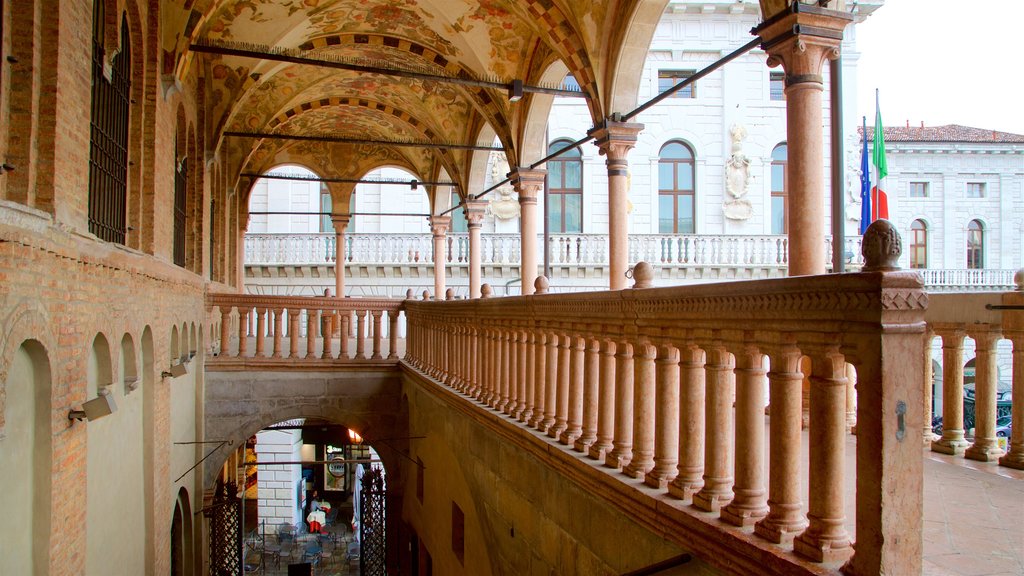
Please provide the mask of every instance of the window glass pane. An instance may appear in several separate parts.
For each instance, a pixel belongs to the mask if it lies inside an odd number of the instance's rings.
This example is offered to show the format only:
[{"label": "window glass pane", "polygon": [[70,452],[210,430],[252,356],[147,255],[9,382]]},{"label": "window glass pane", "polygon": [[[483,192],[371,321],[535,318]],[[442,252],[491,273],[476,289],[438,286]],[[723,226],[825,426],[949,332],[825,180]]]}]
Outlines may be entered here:
[{"label": "window glass pane", "polygon": [[771,218],[771,234],[782,234],[786,233],[785,226],[785,198],[780,196],[771,197],[771,207],[772,211]]},{"label": "window glass pane", "polygon": [[[464,233],[468,231],[468,224],[466,220],[464,207],[460,207],[451,213],[452,223],[451,227],[452,233]],[[457,206],[460,201],[458,194],[453,192],[451,195],[451,206]]]},{"label": "window glass pane", "polygon": [[552,233],[561,233],[565,231],[562,228],[562,194],[554,194],[550,196],[549,206],[550,210],[548,218],[549,224],[549,231]]},{"label": "window glass pane", "polygon": [[659,77],[658,82],[658,94],[663,93],[674,85],[673,79],[668,77]]},{"label": "window glass pane", "polygon": [[785,144],[781,144],[776,146],[772,153],[772,159],[776,161],[784,161],[788,160],[788,146]]},{"label": "window glass pane", "polygon": [[683,163],[677,163],[678,185],[681,190],[693,190],[693,182],[694,178],[693,173],[693,165],[688,162]]},{"label": "window glass pane", "polygon": [[673,211],[673,195],[659,195],[659,233],[665,234],[674,232],[673,220],[674,216]]},{"label": "window glass pane", "polygon": [[564,194],[565,204],[565,232],[578,233],[582,231],[582,194]]},{"label": "window glass pane", "polygon": [[773,164],[771,167],[771,190],[774,192],[779,192],[784,191],[784,174],[785,166],[778,164]]},{"label": "window glass pane", "polygon": [[678,195],[678,221],[677,232],[683,234],[693,234],[695,229],[694,223],[693,206],[693,196],[687,195]]},{"label": "window glass pane", "polygon": [[582,178],[581,174],[582,170],[582,163],[578,161],[569,161],[564,163],[564,187],[572,189],[582,189]]},{"label": "window glass pane", "polygon": [[662,162],[659,165],[659,190],[670,190],[674,189],[673,167],[674,163]]},{"label": "window glass pane", "polygon": [[563,161],[550,161],[548,164],[548,182],[551,188],[563,188],[562,177],[562,169]]},{"label": "window glass pane", "polygon": [[680,142],[670,142],[663,147],[660,153],[660,158],[665,159],[692,159],[693,156],[689,149]]}]

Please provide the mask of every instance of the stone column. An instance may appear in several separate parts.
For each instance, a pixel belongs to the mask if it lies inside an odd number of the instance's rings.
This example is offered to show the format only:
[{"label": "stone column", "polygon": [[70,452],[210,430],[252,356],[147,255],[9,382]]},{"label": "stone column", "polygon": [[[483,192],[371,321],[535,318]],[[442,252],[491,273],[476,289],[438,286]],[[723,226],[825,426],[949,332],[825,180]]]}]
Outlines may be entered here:
[{"label": "stone column", "polygon": [[598,405],[600,378],[600,358],[601,342],[592,336],[586,339],[586,345],[584,365],[583,402],[583,411],[580,437],[574,442],[574,449],[580,452],[588,453],[590,446],[594,444],[596,439],[598,420]]},{"label": "stone column", "polygon": [[[1024,312],[1004,312],[1004,334],[1012,343],[1012,402],[1011,413],[1013,422],[1023,424],[1015,424],[1012,430],[1007,453],[999,461],[1000,465],[1024,470],[1024,329]],[[1011,314],[1017,317],[1010,319]]]},{"label": "stone column", "polygon": [[717,512],[732,499],[733,476],[732,469],[733,439],[733,412],[732,408],[735,385],[734,366],[732,357],[721,342],[715,342],[707,349],[706,378],[706,400],[705,409],[706,431],[704,482],[703,488],[693,496],[693,504],[696,508],[710,512]]},{"label": "stone column", "polygon": [[[731,524],[739,526],[751,526],[767,514],[766,495],[763,476],[764,462],[764,403],[765,373],[762,354],[756,345],[748,344],[736,353],[735,448],[735,472],[734,497],[731,503],[722,510],[722,519]],[[746,334],[747,341],[753,338],[753,334]]]},{"label": "stone column", "polygon": [[249,318],[251,311],[248,307],[243,309],[239,309],[239,332],[238,357],[246,357],[248,354],[248,333]]},{"label": "stone column", "polygon": [[644,128],[644,124],[619,122],[606,120],[603,126],[594,129],[589,133],[594,137],[601,154],[607,156],[606,163],[608,175],[609,221],[609,285],[611,290],[620,290],[626,287],[626,279],[625,275],[628,265],[628,152],[635,146],[639,132]]},{"label": "stone column", "polygon": [[851,539],[845,527],[845,491],[844,487],[845,449],[845,409],[846,399],[845,358],[835,349],[812,355],[811,408],[809,438],[809,487],[808,526],[794,541],[794,552],[816,562],[832,562],[844,559],[851,552]]},{"label": "stone column", "polygon": [[608,338],[600,340],[600,374],[599,381],[597,426],[596,439],[589,449],[588,455],[592,458],[603,462],[612,446],[615,419],[616,365],[617,343]]},{"label": "stone column", "polygon": [[520,329],[516,331],[516,351],[515,355],[516,361],[516,404],[514,410],[513,415],[516,420],[523,420],[522,415],[526,412],[527,406],[530,402],[528,387],[528,381],[531,374],[528,365],[527,352],[530,347],[527,342],[528,337],[528,333]]},{"label": "stone column", "polygon": [[396,310],[392,310],[388,312],[389,320],[389,350],[388,359],[397,359],[398,357],[397,347],[398,341],[398,328],[399,312]]},{"label": "stone column", "polygon": [[319,324],[319,310],[314,308],[307,308],[307,343],[306,358],[314,358],[316,337]]},{"label": "stone column", "polygon": [[266,320],[268,312],[267,308],[257,309],[256,349],[255,352],[255,357],[261,357],[265,356],[265,346]]},{"label": "stone column", "polygon": [[532,329],[528,329],[525,334],[524,343],[525,348],[523,352],[525,363],[523,367],[525,383],[524,398],[524,404],[523,409],[519,415],[519,421],[528,425],[532,420],[536,403],[536,367],[537,335],[536,331]]},{"label": "stone column", "polygon": [[274,317],[273,350],[272,357],[277,358],[283,358],[282,345],[282,331],[284,309],[273,309]]},{"label": "stone column", "polygon": [[654,466],[655,432],[655,403],[656,385],[655,362],[657,355],[657,348],[648,342],[641,342],[635,347],[634,364],[633,432],[633,442],[632,457],[629,464],[623,469],[624,473],[634,478],[643,479]]},{"label": "stone column", "polygon": [[331,314],[325,314],[324,331],[322,341],[322,349],[321,358],[334,358],[332,346],[333,335],[334,331],[335,315]]},{"label": "stone column", "polygon": [[633,428],[632,424],[634,393],[634,375],[633,344],[627,341],[617,342],[615,360],[616,358],[615,415],[614,434],[612,444],[612,450],[606,456],[605,465],[612,468],[622,468],[627,465],[632,457]]},{"label": "stone column", "polygon": [[542,427],[546,403],[546,384],[547,370],[546,366],[548,334],[539,328],[534,334],[533,340],[534,344],[534,377],[533,414],[527,424],[542,431],[547,432]]},{"label": "stone column", "polygon": [[371,359],[381,359],[382,329],[382,310],[373,310],[371,313],[373,321],[373,333],[372,352]]},{"label": "stone column", "polygon": [[537,241],[538,228],[537,205],[537,197],[544,184],[547,170],[531,169],[524,167],[516,167],[509,175],[512,180],[512,184],[518,195],[520,206],[521,266],[521,283],[523,295],[530,295],[534,293],[535,287],[535,281],[538,274],[537,254],[538,250]]},{"label": "stone column", "polygon": [[996,461],[1004,452],[999,448],[995,433],[995,425],[997,405],[997,356],[996,344],[1000,337],[998,328],[983,324],[971,326],[969,334],[974,340],[976,348],[975,411],[975,426],[974,443],[963,452],[966,458],[987,462]]},{"label": "stone column", "polygon": [[561,338],[557,332],[549,332],[546,339],[545,386],[543,419],[539,428],[543,432],[549,434],[555,422],[555,414],[557,401],[559,353],[558,348]]},{"label": "stone column", "polygon": [[583,390],[585,373],[584,356],[586,345],[586,339],[581,336],[572,336],[571,341],[568,390],[567,395],[568,399],[566,428],[561,434],[559,438],[560,443],[573,446],[582,433],[583,399]]},{"label": "stone column", "polygon": [[968,445],[963,427],[963,340],[966,332],[960,326],[935,326],[935,333],[942,338],[943,360],[943,429],[941,438],[931,443],[932,451],[953,455],[962,454]]},{"label": "stone column", "polygon": [[558,345],[558,353],[556,377],[555,418],[553,425],[548,431],[548,436],[558,439],[567,428],[569,393],[570,361],[570,343],[571,337],[564,332],[557,335]]},{"label": "stone column", "polygon": [[772,68],[781,64],[786,74],[785,87],[787,119],[789,211],[789,276],[826,273],[824,201],[823,112],[822,96],[823,90],[822,68],[826,60],[838,58],[843,29],[853,20],[853,15],[793,2],[791,7],[765,21],[753,30],[763,39],[762,47],[768,54],[768,65]]},{"label": "stone column", "polygon": [[932,329],[927,327],[924,336],[923,358],[925,371],[924,372],[924,408],[923,441],[925,447],[929,447],[932,441],[939,438],[932,432],[933,406],[933,391],[934,373],[931,355],[932,341],[935,335]]},{"label": "stone column", "polygon": [[678,473],[679,429],[679,350],[670,344],[666,343],[660,346],[656,363],[655,420],[656,425],[655,440],[654,465],[644,480],[647,485],[665,490]]},{"label": "stone column", "polygon": [[679,423],[679,454],[678,475],[669,485],[669,492],[672,496],[689,501],[703,486],[705,439],[705,396],[706,392],[705,351],[690,342],[687,346],[680,348],[680,372]]},{"label": "stone column", "polygon": [[804,376],[800,370],[802,352],[792,344],[770,352],[769,392],[770,406],[769,431],[769,495],[767,516],[755,525],[755,534],[776,543],[788,542],[808,525],[803,510],[801,482],[802,388]]},{"label": "stone column", "polygon": [[466,201],[465,209],[469,238],[469,278],[470,298],[481,298],[481,267],[482,263],[481,252],[481,240],[482,224],[485,212],[486,202],[474,200]]},{"label": "stone column", "polygon": [[434,284],[435,288],[434,293],[437,299],[441,299],[445,293],[446,279],[445,273],[446,269],[447,253],[445,247],[445,242],[446,234],[451,222],[451,216],[430,216],[430,223],[433,239]]},{"label": "stone column", "polygon": [[356,310],[357,329],[355,337],[356,349],[356,358],[361,359],[365,358],[366,321],[366,311],[362,310]]},{"label": "stone column", "polygon": [[[345,235],[346,228],[350,221],[350,215],[344,214],[333,214],[331,218],[335,231],[335,273],[336,277],[335,282],[335,298],[345,298],[345,280],[346,258]],[[342,333],[342,337],[347,336]]]},{"label": "stone column", "polygon": [[[231,307],[221,307],[221,324],[220,328],[221,338],[219,354],[226,357],[228,356],[230,347],[230,319]],[[246,337],[244,328],[240,323],[238,332],[240,342]]]}]

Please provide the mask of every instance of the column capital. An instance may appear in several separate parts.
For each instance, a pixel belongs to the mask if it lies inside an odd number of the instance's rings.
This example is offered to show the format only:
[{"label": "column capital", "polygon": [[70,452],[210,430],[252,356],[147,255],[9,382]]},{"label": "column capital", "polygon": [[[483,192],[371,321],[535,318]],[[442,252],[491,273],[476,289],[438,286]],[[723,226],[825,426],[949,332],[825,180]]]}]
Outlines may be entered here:
[{"label": "column capital", "polygon": [[435,238],[440,237],[444,237],[451,224],[451,216],[431,216],[429,219],[432,233]]},{"label": "column capital", "polygon": [[594,128],[587,133],[595,138],[595,144],[599,149],[600,155],[607,155],[610,160],[624,160],[629,151],[635,146],[639,134],[644,128],[644,124],[622,122],[607,120],[602,125]]},{"label": "column capital", "polygon": [[347,227],[351,219],[351,215],[347,214],[331,214],[331,220],[334,226],[336,233],[343,233]]},{"label": "column capital", "polygon": [[761,46],[768,54],[768,66],[773,67],[782,65],[786,73],[786,87],[809,82],[823,85],[821,69],[826,59],[838,58],[844,28],[854,20],[851,14],[793,2],[790,6],[766,20],[752,30],[763,39]]},{"label": "column capital", "polygon": [[465,211],[467,222],[469,228],[478,228],[482,226],[482,222],[485,216],[485,212],[487,203],[483,201],[474,199],[472,200],[467,200],[465,204]]},{"label": "column capital", "polygon": [[547,172],[545,169],[533,169],[525,167],[516,167],[510,171],[508,175],[511,179],[514,188],[518,194],[520,204],[536,204],[539,191],[543,188]]},{"label": "column capital", "polygon": [[988,350],[994,349],[996,343],[1001,337],[1001,330],[999,325],[985,324],[972,324],[967,327],[966,334],[975,341],[975,346],[977,351]]}]

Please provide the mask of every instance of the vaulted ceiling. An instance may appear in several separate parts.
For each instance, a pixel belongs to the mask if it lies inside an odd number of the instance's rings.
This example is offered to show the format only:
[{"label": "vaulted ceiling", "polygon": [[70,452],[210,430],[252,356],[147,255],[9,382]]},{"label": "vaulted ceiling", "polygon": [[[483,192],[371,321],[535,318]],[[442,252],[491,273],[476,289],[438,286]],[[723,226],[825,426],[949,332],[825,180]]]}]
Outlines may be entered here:
[{"label": "vaulted ceiling", "polygon": [[[230,146],[238,160],[237,171],[264,170],[284,161],[301,163],[324,175],[353,177],[381,165],[400,165],[426,181],[444,175],[461,184],[463,194],[480,192],[470,188],[474,162],[486,162],[486,152],[461,149],[386,145],[388,141],[492,145],[490,134],[496,135],[512,166],[534,162],[544,149],[535,126],[545,121],[552,95],[533,92],[549,69],[567,70],[577,79],[595,122],[634,103],[640,66],[655,26],[668,0],[179,0],[161,3],[163,71],[188,86],[188,78],[199,78],[210,147]],[[326,135],[367,140],[347,143],[225,137],[224,132]],[[508,88],[517,79],[527,86],[523,99],[510,102]]]}]

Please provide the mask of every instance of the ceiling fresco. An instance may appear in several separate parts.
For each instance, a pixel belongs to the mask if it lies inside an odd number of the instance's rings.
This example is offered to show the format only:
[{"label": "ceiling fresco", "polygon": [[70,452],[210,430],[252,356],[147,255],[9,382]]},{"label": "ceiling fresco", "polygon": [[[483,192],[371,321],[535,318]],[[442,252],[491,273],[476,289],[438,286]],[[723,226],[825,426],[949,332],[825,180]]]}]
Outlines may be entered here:
[{"label": "ceiling fresco", "polygon": [[[543,155],[543,142],[524,142],[534,105],[551,97],[529,93],[520,101],[510,101],[507,87],[514,79],[535,82],[550,63],[559,59],[580,84],[588,100],[595,123],[609,115],[601,85],[624,46],[612,46],[613,31],[628,29],[635,14],[659,13],[666,0],[173,0],[161,3],[164,75],[175,75],[181,84],[194,73],[202,76],[208,123],[207,141],[217,148],[230,141],[232,154],[242,165],[234,167],[239,173],[288,161],[335,172],[383,164],[402,165],[426,180],[443,171],[465,186],[474,163],[486,162],[487,152],[470,152],[431,147],[414,148],[382,144],[343,145],[320,142],[224,138],[224,131],[275,132],[285,134],[328,134],[386,141],[425,141],[473,145],[481,133],[495,134],[512,163],[526,165]],[[387,73],[396,69],[443,77],[434,79],[410,78]],[[496,82],[500,85],[468,85],[450,80]],[[353,64],[378,71],[342,69]],[[651,21],[637,29],[654,29]],[[342,164],[331,171],[330,162]]]}]

